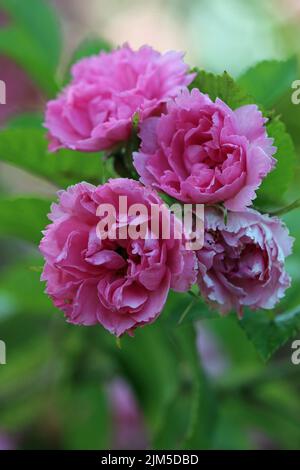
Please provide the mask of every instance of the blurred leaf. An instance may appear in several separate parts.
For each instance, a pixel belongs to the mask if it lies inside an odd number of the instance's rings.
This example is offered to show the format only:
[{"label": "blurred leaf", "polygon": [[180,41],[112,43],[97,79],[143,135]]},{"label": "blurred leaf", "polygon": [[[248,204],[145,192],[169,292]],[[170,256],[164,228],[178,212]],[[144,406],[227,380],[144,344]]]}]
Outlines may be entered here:
[{"label": "blurred leaf", "polygon": [[[288,131],[291,135],[297,147],[299,147],[300,143],[299,123],[300,121],[300,104],[297,105],[292,102],[292,90],[288,89],[284,95],[278,100],[275,107],[276,109],[276,113],[281,116],[282,121],[284,122],[286,126]],[[300,165],[299,156],[298,157],[298,170]]]},{"label": "blurred leaf", "polygon": [[0,197],[0,217],[1,221],[0,230],[0,235],[7,236],[17,237],[24,240],[38,244],[42,236],[41,232],[49,222],[47,218],[47,214],[49,211],[51,201],[39,198],[27,196],[21,197],[9,196],[11,197]]},{"label": "blurred leaf", "polygon": [[[22,350],[16,344],[12,347],[9,336],[5,338],[7,349],[7,365],[1,369],[0,382],[0,419],[1,425],[9,428],[20,429],[20,426],[28,425],[31,421],[37,417],[47,401],[47,394],[49,397],[49,386],[57,375],[59,371],[58,367],[54,368],[50,368],[52,346],[51,342],[45,337],[37,336],[33,338],[27,328],[27,342],[22,344]],[[13,330],[9,333],[13,336]]]},{"label": "blurred leaf", "polygon": [[0,49],[1,53],[8,55],[27,71],[28,74],[36,81],[39,86],[50,95],[55,94],[57,88],[54,77],[60,56],[61,48],[61,38],[59,22],[54,10],[45,0],[1,0],[0,5],[8,14],[11,23],[0,30]]},{"label": "blurred leaf", "polygon": [[255,98],[256,102],[264,107],[268,108],[272,107],[281,96],[290,88],[292,83],[298,76],[298,68],[297,59],[294,57],[286,61],[279,61],[273,60],[261,62],[247,70],[238,80],[238,84],[248,93]]},{"label": "blurred leaf", "polygon": [[[3,309],[3,316],[0,312],[0,321],[9,318],[13,315],[28,313],[42,317],[49,313],[57,313],[58,311],[54,306],[50,300],[44,293],[45,286],[40,280],[41,273],[33,269],[33,265],[43,267],[43,258],[34,258],[26,258],[18,265],[14,265],[6,269],[0,273],[0,304]],[[20,341],[20,336],[26,329],[27,316],[22,319],[18,318],[13,339]],[[29,328],[32,336],[41,326],[36,319],[36,325]],[[24,330],[18,331],[18,324],[19,328],[24,321]],[[5,330],[5,326],[1,324],[1,331]]]},{"label": "blurred leaf", "polygon": [[239,321],[239,325],[243,328],[249,340],[253,343],[263,360],[267,361],[278,348],[284,345],[287,341],[295,336],[300,330],[300,305],[298,307],[289,312],[283,313],[272,318],[272,312],[263,311],[255,312],[246,312],[242,320]]},{"label": "blurred leaf", "polygon": [[[59,20],[56,12],[48,2],[44,0],[0,0],[0,5],[5,11],[9,13],[10,19],[12,19],[15,25],[25,30],[30,34],[45,56],[48,63],[50,63],[53,69],[57,67],[60,57],[62,37],[61,36]],[[17,45],[22,49],[20,44]]]},{"label": "blurred leaf", "polygon": [[[222,399],[222,420],[221,427],[224,429],[218,429],[215,445],[215,450],[226,449],[236,450],[255,449],[295,449],[299,447],[299,425],[291,421],[289,417],[281,416],[285,413],[283,408],[273,409],[269,406],[268,402],[258,401],[248,389],[243,402],[236,392],[232,391],[226,400]],[[235,434],[239,432],[240,436]]]},{"label": "blurred leaf", "polygon": [[9,128],[19,128],[19,127],[23,128],[25,127],[30,129],[31,128],[41,128],[43,123],[44,118],[42,114],[34,113],[22,113],[15,115],[6,122],[6,127]]},{"label": "blurred leaf", "polygon": [[110,427],[108,409],[104,390],[100,386],[101,377],[99,377],[99,385],[89,385],[79,384],[76,388],[72,387],[66,397],[66,402],[64,405],[63,414],[64,422],[63,426],[64,438],[64,448],[68,450],[95,450],[106,449],[108,445],[110,436]]},{"label": "blurred leaf", "polygon": [[101,154],[92,154],[82,153],[70,150],[62,150],[55,153],[48,153],[47,148],[47,143],[44,130],[36,128],[23,128],[19,127],[6,129],[0,132],[0,160],[19,167],[36,175],[44,178],[60,187],[65,187],[82,181],[86,181],[94,184],[98,184],[112,175],[112,171],[109,167],[110,162],[104,162],[101,158]]},{"label": "blurred leaf", "polygon": [[[196,348],[195,334],[192,324],[176,328],[170,327],[160,319],[152,325],[137,331],[134,338],[122,338],[120,351],[115,347],[115,354],[122,367],[121,374],[125,376],[135,388],[149,425],[152,438],[152,446],[156,449],[197,448],[209,448],[214,425],[216,407],[214,403],[213,394],[209,387],[201,367]],[[172,305],[176,309],[176,302]]]},{"label": "blurred leaf", "polygon": [[13,26],[0,29],[0,53],[10,57],[20,65],[30,76],[36,83],[40,87],[50,96],[54,95],[57,90],[54,80],[54,72],[47,61],[47,57],[44,51],[42,52],[27,32]]},{"label": "blurred leaf", "polygon": [[177,383],[178,379],[176,375],[177,364],[168,340],[160,322],[154,324],[138,330],[135,334],[135,338],[124,337],[121,341],[121,350],[115,346],[114,353],[122,368],[122,375],[128,378],[130,382],[134,387],[139,398],[148,421],[153,433],[160,427],[164,409],[169,404],[177,390]]},{"label": "blurred leaf", "polygon": [[223,317],[219,316],[212,320],[202,320],[200,326],[200,341],[201,339],[201,326],[212,334],[216,342],[216,346],[219,350],[219,353],[222,357],[224,372],[219,379],[231,381],[233,378],[231,374],[240,376],[251,375],[255,371],[263,367],[253,343],[245,338],[244,332],[240,327],[236,314],[236,313]]},{"label": "blurred leaf", "polygon": [[[290,231],[290,235],[294,237],[293,252],[295,256],[296,254],[296,258],[300,258],[300,239],[299,235],[300,231],[300,208],[297,209],[283,215],[282,218],[288,227]],[[288,261],[292,258],[291,257],[286,260]],[[298,273],[300,277],[300,273],[298,269]]]},{"label": "blurred leaf", "polygon": [[213,446],[213,450],[245,450],[250,448],[249,439],[250,437],[241,423],[240,413],[236,417],[236,411],[238,406],[241,406],[236,396],[233,397],[232,410],[228,405],[227,401],[223,399],[219,404],[221,409],[215,434]]},{"label": "blurred leaf", "polygon": [[277,163],[274,170],[265,178],[257,192],[257,198],[255,201],[255,206],[267,207],[268,203],[279,207],[284,201],[283,196],[291,184],[294,174],[296,163],[296,158],[294,145],[290,136],[287,132],[284,124],[278,117],[270,121],[267,125],[267,129],[268,135],[274,139],[274,144],[277,148],[277,153],[273,156],[277,159]]},{"label": "blurred leaf", "polygon": [[226,72],[221,75],[216,75],[212,73],[208,73],[203,70],[194,69],[197,73],[197,75],[192,83],[189,87],[190,89],[197,88],[203,93],[208,94],[210,98],[214,101],[218,98],[224,101],[229,106],[234,109],[235,109],[243,105],[250,104],[254,102],[253,98],[238,85],[230,75]]},{"label": "blurred leaf", "polygon": [[174,354],[177,358],[178,368],[176,372],[178,376],[178,388],[173,398],[168,405],[163,411],[163,418],[159,429],[155,436],[154,448],[165,449],[176,449],[180,448],[191,449],[207,449],[211,447],[212,443],[212,438],[216,422],[216,412],[217,408],[214,397],[214,394],[203,372],[200,362],[196,347],[196,337],[192,325],[187,326],[178,328],[173,331],[174,335],[173,341],[176,346],[174,350]]}]

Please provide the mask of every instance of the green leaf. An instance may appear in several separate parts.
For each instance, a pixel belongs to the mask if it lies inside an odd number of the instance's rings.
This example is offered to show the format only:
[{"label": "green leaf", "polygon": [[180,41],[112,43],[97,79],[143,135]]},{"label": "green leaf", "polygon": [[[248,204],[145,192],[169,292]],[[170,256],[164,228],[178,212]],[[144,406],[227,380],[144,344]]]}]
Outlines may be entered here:
[{"label": "green leaf", "polygon": [[124,337],[121,341],[121,350],[115,344],[114,353],[121,367],[121,374],[127,378],[135,389],[143,409],[151,431],[152,435],[156,434],[162,424],[164,411],[174,397],[177,390],[178,381],[177,370],[177,362],[172,350],[169,339],[164,330],[160,321],[156,321],[153,325],[137,330],[134,338]]},{"label": "green leaf", "polygon": [[[54,71],[59,63],[62,41],[59,20],[56,12],[46,0],[1,0],[0,5],[9,15],[15,26],[27,32],[31,37],[35,44],[45,56],[45,60],[50,64]],[[22,50],[24,44],[17,44],[17,46]]]},{"label": "green leaf", "polygon": [[[293,248],[293,257],[289,257],[287,261],[288,262],[292,260],[296,257],[296,260],[300,259],[300,237],[298,236],[300,232],[300,208],[293,212],[289,212],[283,215],[282,217],[284,221],[288,227],[290,231],[291,236],[295,237]],[[300,273],[298,268],[297,271],[300,279]]]},{"label": "green leaf", "polygon": [[284,345],[288,340],[293,338],[300,330],[300,306],[299,306],[289,312],[283,313],[272,318],[272,312],[262,311],[254,312],[246,312],[242,320],[239,321],[240,326],[243,328],[248,338],[254,345],[263,360],[267,361],[277,349]]},{"label": "green leaf", "polygon": [[[10,341],[19,342],[21,341],[19,336],[24,334],[24,327],[26,329],[28,319],[27,315],[36,315],[36,325],[30,327],[30,331],[32,336],[39,333],[40,328],[44,327],[37,321],[37,317],[44,319],[49,320],[48,314],[58,313],[58,311],[51,301],[44,293],[45,285],[40,281],[41,271],[43,267],[43,258],[27,258],[18,264],[7,268],[0,274],[0,321],[8,319],[14,316],[23,315],[25,312],[27,316],[17,317],[14,334]],[[10,334],[6,330],[5,325],[1,325],[1,331],[3,335]],[[36,271],[38,266],[40,268],[40,272]]]},{"label": "green leaf", "polygon": [[60,187],[65,187],[82,181],[86,181],[95,184],[99,184],[114,174],[109,166],[109,162],[104,162],[101,158],[100,154],[92,154],[82,153],[70,150],[61,150],[56,153],[49,153],[47,149],[48,144],[46,140],[44,130],[36,128],[8,128],[0,132],[0,160],[23,169],[43,178]]},{"label": "green leaf", "polygon": [[27,32],[14,26],[9,26],[0,30],[0,53],[8,56],[11,58],[23,68],[35,82],[37,86],[43,89],[49,96],[53,96],[57,92],[57,87],[54,80],[54,71],[47,61],[47,57],[44,51],[41,51],[39,47],[29,35]]},{"label": "green leaf", "polygon": [[63,409],[63,425],[64,447],[69,450],[86,450],[105,449],[109,445],[110,439],[110,424],[107,404],[104,389],[100,388],[99,384],[87,385],[79,384],[74,390],[74,386],[70,389]]},{"label": "green leaf", "polygon": [[281,118],[285,124],[289,133],[290,133],[297,148],[299,148],[300,144],[299,121],[300,123],[300,106],[293,103],[291,98],[292,90],[288,89],[284,95],[277,101],[276,106],[276,113],[281,116]]},{"label": "green leaf", "polygon": [[277,60],[264,61],[259,63],[245,72],[238,80],[238,84],[247,92],[255,98],[255,101],[264,107],[269,108],[273,106],[279,98],[281,98],[288,89],[290,89],[292,83],[298,76],[298,66],[296,58],[294,57],[286,61],[275,61]]},{"label": "green leaf", "polygon": [[51,201],[35,197],[26,196],[22,197],[10,197],[0,197],[0,217],[1,221],[0,230],[0,235],[16,237],[33,243],[38,244],[42,236],[41,232],[49,222],[47,218],[47,214],[50,209],[50,205]]},{"label": "green leaf", "polygon": [[215,425],[216,411],[217,408],[214,395],[204,374],[196,347],[196,337],[194,329],[192,325],[184,325],[186,326],[174,329],[169,334],[175,347],[173,353],[176,357],[177,361],[177,368],[176,372],[178,383],[176,392],[173,398],[163,410],[161,425],[156,433],[154,443],[154,448],[164,449],[167,448],[203,449],[207,449],[211,447],[213,433]]},{"label": "green leaf", "polygon": [[283,196],[289,187],[293,179],[296,165],[296,156],[293,142],[285,127],[284,123],[278,118],[274,118],[267,125],[267,129],[268,135],[274,139],[274,144],[277,148],[277,153],[273,156],[276,158],[277,162],[275,169],[265,178],[257,192],[257,198],[255,201],[255,206],[265,207],[269,204],[279,207],[284,201]]},{"label": "green leaf", "polygon": [[9,15],[11,22],[12,23],[0,30],[0,52],[10,57],[18,63],[30,76],[49,96],[53,96],[57,92],[57,87],[55,83],[55,75],[60,56],[61,48],[61,37],[58,19],[52,7],[45,0],[5,0],[1,0],[0,5]]},{"label": "green leaf", "polygon": [[[134,388],[144,411],[148,423],[153,448],[157,449],[200,448],[209,448],[214,426],[215,410],[214,398],[203,373],[196,349],[196,340],[193,326],[189,324],[175,328],[169,325],[161,318],[153,324],[136,332],[134,338],[122,337],[121,350],[115,346],[114,350],[121,367],[121,372],[130,382]],[[173,305],[174,311],[177,307],[175,301]]]},{"label": "green leaf", "polygon": [[18,349],[18,344],[11,348],[10,338],[6,338],[7,354],[7,366],[1,367],[0,384],[0,417],[1,425],[6,428],[18,429],[22,426],[26,426],[39,416],[42,408],[46,406],[49,395],[49,387],[52,382],[56,372],[54,368],[50,369],[51,353],[53,345],[48,337],[38,336],[33,339],[29,333],[28,325],[26,326],[27,336],[27,342],[22,345],[22,350]]},{"label": "green leaf", "polygon": [[43,119],[44,119],[43,115],[38,113],[21,113],[16,115],[15,115],[6,122],[6,127],[9,128],[19,128],[19,127],[23,128],[25,127],[30,129],[31,128],[41,128],[43,123]]},{"label": "green leaf", "polygon": [[189,88],[189,89],[198,88],[203,93],[208,94],[210,98],[214,101],[218,98],[222,100],[233,109],[237,108],[244,105],[253,103],[254,101],[252,97],[239,86],[229,74],[225,71],[222,75],[218,75],[206,72],[203,70],[194,69],[197,73],[197,75]]}]

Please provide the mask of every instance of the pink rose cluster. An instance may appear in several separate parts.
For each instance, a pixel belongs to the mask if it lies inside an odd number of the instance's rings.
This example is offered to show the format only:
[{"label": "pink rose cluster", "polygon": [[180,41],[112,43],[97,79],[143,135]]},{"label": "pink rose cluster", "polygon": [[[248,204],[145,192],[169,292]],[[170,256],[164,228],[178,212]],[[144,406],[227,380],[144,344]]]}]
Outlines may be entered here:
[{"label": "pink rose cluster", "polygon": [[[46,292],[71,323],[86,325],[100,324],[115,335],[132,334],[136,327],[153,322],[162,311],[170,289],[186,293],[196,282],[204,299],[223,314],[235,310],[241,317],[244,306],[253,309],[272,309],[283,296],[291,283],[285,268],[285,259],[292,251],[292,242],[287,229],[279,219],[261,214],[250,207],[263,180],[275,166],[273,139],[268,137],[265,119],[256,105],[246,105],[234,110],[218,98],[214,101],[200,90],[187,88],[194,76],[182,60],[182,55],[174,52],[160,54],[146,45],[135,52],[127,44],[118,50],[83,59],[73,66],[71,82],[56,99],[47,104],[45,127],[49,130],[50,149],[67,148],[84,151],[108,150],[114,155],[114,149],[127,146],[136,130],[132,122],[137,115],[140,144],[131,157],[140,181],[124,178],[111,179],[106,184],[97,187],[82,182],[59,193],[59,201],[51,207],[51,223],[46,229],[40,247],[46,261],[42,277],[46,284]],[[125,195],[128,205],[142,205],[149,209],[145,223],[151,235],[153,221],[159,228],[163,219],[151,212],[152,205],[158,205],[170,218],[172,230],[168,239],[162,236],[141,238],[121,237],[114,239],[99,236],[97,229],[103,216],[98,213],[98,207],[109,204],[115,208],[116,218],[114,228],[121,230],[139,225],[135,217],[124,219],[118,200]],[[188,249],[183,236],[180,240],[174,235],[180,223],[165,205],[157,191],[176,200],[180,204],[205,204],[204,247],[196,252]],[[224,208],[229,216],[224,220]]]}]

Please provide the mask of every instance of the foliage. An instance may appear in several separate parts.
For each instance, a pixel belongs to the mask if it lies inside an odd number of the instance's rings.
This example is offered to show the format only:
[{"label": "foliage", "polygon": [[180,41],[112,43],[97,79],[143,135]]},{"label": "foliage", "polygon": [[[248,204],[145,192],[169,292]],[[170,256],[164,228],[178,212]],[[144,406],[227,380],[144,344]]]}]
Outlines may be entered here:
[{"label": "foliage", "polygon": [[62,150],[54,154],[48,152],[45,132],[40,128],[22,126],[5,129],[1,132],[0,143],[0,160],[13,165],[45,179],[50,182],[59,187],[66,187],[81,181],[87,181],[93,184],[100,184],[103,178],[107,179],[108,177],[112,176],[112,171],[109,165],[104,163],[100,154],[91,154],[87,155],[76,151]]},{"label": "foliage", "polygon": [[[279,447],[291,448],[300,446],[299,424],[300,406],[292,378],[296,371],[289,364],[279,367],[277,354],[268,365],[263,364],[279,349],[280,359],[291,356],[282,346],[300,332],[300,301],[297,284],[275,311],[246,312],[243,319],[221,318],[194,293],[182,295],[171,293],[162,317],[154,324],[136,332],[134,339],[128,337],[121,340],[121,348],[117,347],[113,338],[99,327],[83,328],[68,325],[43,292],[44,287],[39,280],[42,264],[35,248],[39,243],[52,200],[35,195],[0,195],[0,232],[2,247],[5,237],[13,248],[11,264],[0,268],[0,336],[7,341],[9,366],[1,368],[0,383],[0,424],[7,430],[31,435],[23,446],[57,446],[61,448],[105,448],[111,445],[111,415],[107,401],[106,386],[116,376],[123,376],[131,385],[145,416],[150,436],[150,444],[154,449],[183,448],[252,448],[250,429],[260,428],[277,442]],[[216,75],[199,70],[191,87],[197,87],[213,99],[220,98],[234,108],[257,101],[265,109],[272,107],[267,129],[277,148],[277,168],[266,179],[259,191],[255,205],[261,209],[277,210],[299,198],[299,188],[292,182],[300,162],[293,143],[300,144],[296,126],[298,110],[289,108],[287,101],[289,88],[297,69],[296,58],[285,62],[266,61],[248,70],[235,82],[226,71],[223,75]],[[19,115],[0,134],[0,160],[45,180],[58,187],[64,187],[82,180],[95,184],[105,181],[114,174],[110,161],[99,155],[62,150],[55,154],[49,154],[40,115]],[[0,52],[8,55],[20,64],[47,97],[52,97],[57,89],[57,68],[62,48],[59,22],[52,8],[43,0],[1,0],[0,5],[12,17],[9,25],[0,31]],[[211,377],[199,356],[196,345],[196,327],[199,323],[211,331],[219,343],[229,366],[221,377]],[[100,38],[85,41],[73,54],[68,63],[110,47],[106,41]],[[289,268],[295,280],[299,284],[299,241]],[[289,213],[286,220],[293,236],[300,230],[298,218]],[[19,257],[19,244],[23,248]]]},{"label": "foliage", "polygon": [[0,52],[9,56],[17,62],[47,94],[52,95],[57,91],[55,75],[61,51],[61,37],[59,21],[54,11],[45,0],[31,0],[27,3],[22,0],[1,0],[0,7],[9,15],[9,21],[7,26],[1,29],[0,34]]},{"label": "foliage", "polygon": [[221,75],[216,75],[212,73],[209,73],[203,70],[193,69],[197,74],[194,80],[190,85],[190,89],[197,88],[202,92],[208,94],[211,99],[215,100],[218,98],[222,100],[232,108],[235,109],[241,106],[253,103],[253,100],[249,93],[239,86],[234,80],[226,71]]},{"label": "foliage", "polygon": [[286,61],[264,61],[247,70],[239,79],[238,83],[240,87],[248,91],[257,103],[266,108],[271,108],[282,96],[291,85],[293,81],[297,79],[298,66],[296,58],[294,57]]}]

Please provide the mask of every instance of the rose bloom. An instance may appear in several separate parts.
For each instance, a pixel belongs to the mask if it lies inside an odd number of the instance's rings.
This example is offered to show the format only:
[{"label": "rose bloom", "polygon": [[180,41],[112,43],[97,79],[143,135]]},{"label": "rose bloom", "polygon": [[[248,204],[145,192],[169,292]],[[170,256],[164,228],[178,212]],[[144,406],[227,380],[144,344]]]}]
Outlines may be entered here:
[{"label": "rose bloom", "polygon": [[137,51],[133,51],[127,44],[111,53],[102,52],[98,55],[83,59],[72,67],[72,81],[55,100],[49,102],[46,109],[45,127],[49,130],[50,150],[54,151],[62,147],[84,151],[98,151],[110,148],[130,137],[133,116],[138,113],[140,121],[148,116],[160,113],[163,105],[169,97],[175,97],[181,89],[191,83],[195,74],[187,74],[188,66],[183,62],[181,53],[174,52],[160,53],[147,46],[143,46]]},{"label": "rose bloom", "polygon": [[140,151],[134,154],[134,164],[142,182],[159,189],[178,200],[189,203],[205,203],[212,204],[223,202],[228,209],[236,211],[245,209],[255,197],[255,191],[260,185],[262,180],[274,167],[275,161],[272,156],[276,149],[272,146],[273,140],[267,137],[265,125],[266,120],[255,105],[243,106],[234,111],[218,98],[215,103],[205,94],[194,88],[191,93],[186,90],[168,104],[167,113],[159,117],[149,118],[143,123],[140,134],[142,142]]},{"label": "rose bloom", "polygon": [[[93,325],[99,323],[112,333],[119,336],[126,332],[131,333],[138,326],[153,322],[163,309],[170,288],[180,291],[186,291],[196,279],[196,258],[194,252],[185,250],[183,239],[172,238],[173,229],[169,239],[150,237],[133,239],[129,237],[121,240],[124,227],[129,229],[138,226],[138,217],[131,216],[124,222],[124,213],[119,212],[119,196],[127,196],[128,208],[134,204],[142,204],[147,208],[148,216],[146,223],[150,227],[152,222],[160,224],[161,218],[151,214],[151,205],[156,204],[168,211],[154,190],[144,188],[139,182],[127,179],[115,179],[102,186],[96,187],[86,183],[81,183],[59,193],[59,203],[52,205],[50,217],[52,223],[47,227],[40,245],[40,249],[46,260],[42,278],[47,283],[46,292],[53,300],[54,304],[64,312],[69,322],[84,325]],[[98,210],[104,204],[109,204],[117,210],[115,224],[120,230],[115,238],[99,236],[98,223],[107,216],[97,216]],[[171,224],[174,224],[174,216],[170,216]]]},{"label": "rose bloom", "polygon": [[9,434],[8,434],[5,432],[0,431],[0,451],[5,451],[16,450],[17,443],[15,438]]},{"label": "rose bloom", "polygon": [[226,225],[222,213],[216,209],[208,209],[205,215],[205,240],[204,247],[197,252],[199,270],[198,281],[201,293],[206,300],[225,314],[234,309],[242,316],[243,305],[255,310],[261,308],[271,310],[284,295],[286,290],[290,285],[290,278],[284,268],[285,259],[291,252],[293,239],[289,235],[287,229],[279,219],[263,215],[251,209],[244,212],[237,212],[229,213]]},{"label": "rose bloom", "polygon": [[117,450],[135,450],[148,448],[149,443],[148,434],[145,421],[134,392],[127,381],[120,377],[116,377],[108,385],[107,396],[111,411],[112,441],[110,447]]}]

